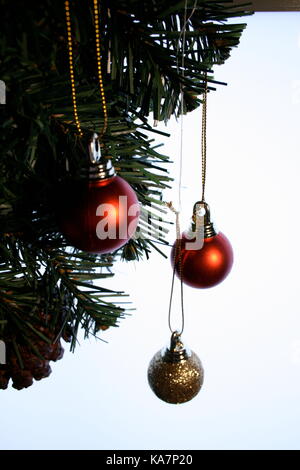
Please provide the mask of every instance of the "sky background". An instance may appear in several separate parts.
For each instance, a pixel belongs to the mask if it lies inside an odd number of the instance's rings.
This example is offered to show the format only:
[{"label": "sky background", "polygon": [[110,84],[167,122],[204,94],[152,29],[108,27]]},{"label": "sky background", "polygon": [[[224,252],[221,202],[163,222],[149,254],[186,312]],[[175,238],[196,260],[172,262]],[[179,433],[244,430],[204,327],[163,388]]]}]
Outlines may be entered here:
[{"label": "sky background", "polygon": [[[106,330],[102,336],[108,344],[92,339],[81,341],[74,356],[66,350],[65,358],[52,366],[52,376],[19,393],[11,388],[0,392],[0,449],[300,449],[300,318],[299,283],[300,252],[299,241],[300,152],[299,137],[300,109],[300,13],[258,13],[247,20],[248,26],[239,45],[225,65],[215,68],[215,78],[229,84],[208,97],[208,158],[206,198],[217,226],[232,241],[235,257],[234,267],[229,277],[219,286],[207,290],[185,289],[186,326],[183,338],[186,344],[198,354],[205,369],[205,381],[202,389],[195,399],[183,405],[170,405],[159,400],[149,388],[147,381],[147,366],[153,355],[169,341],[167,314],[172,271],[168,260],[154,254],[149,262],[117,264],[115,278],[102,281],[105,286],[127,291],[136,309],[118,328]],[[182,196],[182,215],[187,224],[194,202],[200,198],[201,171],[200,162],[201,111],[197,111],[184,118],[184,166]],[[172,134],[163,151],[178,161],[180,125],[172,121],[167,128]],[[165,195],[166,199],[176,201],[176,190]],[[181,313],[176,293],[174,315]],[[176,177],[179,168],[175,165],[170,170]],[[169,240],[175,239],[171,232]]]}]

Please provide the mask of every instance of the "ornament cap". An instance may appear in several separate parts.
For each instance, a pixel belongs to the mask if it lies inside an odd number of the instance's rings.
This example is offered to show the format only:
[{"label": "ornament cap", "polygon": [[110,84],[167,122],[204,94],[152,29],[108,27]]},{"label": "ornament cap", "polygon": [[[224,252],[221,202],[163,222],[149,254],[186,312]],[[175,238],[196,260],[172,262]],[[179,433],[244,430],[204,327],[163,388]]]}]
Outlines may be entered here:
[{"label": "ornament cap", "polygon": [[203,238],[210,238],[216,235],[217,231],[212,221],[211,222],[210,208],[208,204],[203,200],[197,201],[194,205],[193,209],[192,222],[192,231],[196,233],[200,231],[203,235]]},{"label": "ornament cap", "polygon": [[178,331],[174,331],[171,336],[169,348],[164,348],[161,353],[164,361],[170,363],[175,363],[180,362],[186,360],[191,357],[191,351],[186,348],[185,347],[181,339],[181,335]]},{"label": "ornament cap", "polygon": [[94,133],[91,140],[89,144],[89,157],[91,165],[87,168],[83,170],[83,176],[86,176],[90,179],[102,180],[106,179],[111,178],[116,175],[116,173],[110,158],[106,156],[102,156],[101,147],[98,134]]}]

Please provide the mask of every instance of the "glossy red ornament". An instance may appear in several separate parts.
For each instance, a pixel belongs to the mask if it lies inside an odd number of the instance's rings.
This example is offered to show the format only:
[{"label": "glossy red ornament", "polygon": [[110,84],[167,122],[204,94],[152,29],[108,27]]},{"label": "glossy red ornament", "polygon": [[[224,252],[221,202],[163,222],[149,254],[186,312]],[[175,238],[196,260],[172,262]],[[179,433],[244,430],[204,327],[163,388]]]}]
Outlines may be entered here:
[{"label": "glossy red ornament", "polygon": [[105,180],[85,181],[74,183],[68,187],[67,201],[63,204],[63,213],[60,214],[60,221],[61,230],[69,243],[78,249],[92,253],[102,254],[112,252],[121,247],[132,237],[137,227],[139,216],[138,198],[132,188],[125,180],[118,176],[114,176]]},{"label": "glossy red ornament", "polygon": [[[60,228],[70,245],[87,252],[101,254],[112,252],[123,246],[134,234],[138,223],[140,210],[136,194],[129,184],[122,178],[116,175],[110,161],[96,160],[97,154],[93,161],[94,165],[90,168],[88,177],[69,184],[64,191],[59,212]],[[93,147],[93,157],[96,151]]]},{"label": "glossy red ornament", "polygon": [[[171,258],[173,266],[175,261],[175,268],[177,276],[180,277],[180,263],[181,265],[181,275],[183,283],[195,288],[209,288],[215,286],[224,280],[230,272],[233,262],[233,251],[230,243],[226,236],[220,232],[217,233],[210,221],[209,207],[205,204],[208,209],[208,216],[205,220],[200,249],[190,249],[189,244],[194,243],[196,238],[189,238],[190,233],[184,232],[181,239],[174,243],[171,254]],[[175,247],[178,242],[178,248]]]}]

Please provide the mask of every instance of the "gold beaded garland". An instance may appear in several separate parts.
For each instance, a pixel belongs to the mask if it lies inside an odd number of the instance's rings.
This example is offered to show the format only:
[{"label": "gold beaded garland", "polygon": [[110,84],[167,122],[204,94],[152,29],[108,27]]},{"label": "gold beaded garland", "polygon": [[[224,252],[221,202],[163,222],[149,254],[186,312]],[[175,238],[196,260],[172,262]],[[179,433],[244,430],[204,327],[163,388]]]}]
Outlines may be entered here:
[{"label": "gold beaded garland", "polygon": [[[104,119],[103,127],[100,133],[100,137],[104,135],[107,129],[108,123],[108,115],[103,82],[101,58],[101,49],[100,36],[99,21],[98,0],[94,0],[93,2],[95,33],[97,68],[98,77],[101,101]],[[69,57],[69,69],[70,77],[74,119],[79,136],[82,137],[83,135],[79,118],[78,113],[76,95],[75,79],[73,61],[73,53],[72,34],[70,12],[70,5],[69,0],[65,0],[65,9],[67,32],[67,37]]]}]

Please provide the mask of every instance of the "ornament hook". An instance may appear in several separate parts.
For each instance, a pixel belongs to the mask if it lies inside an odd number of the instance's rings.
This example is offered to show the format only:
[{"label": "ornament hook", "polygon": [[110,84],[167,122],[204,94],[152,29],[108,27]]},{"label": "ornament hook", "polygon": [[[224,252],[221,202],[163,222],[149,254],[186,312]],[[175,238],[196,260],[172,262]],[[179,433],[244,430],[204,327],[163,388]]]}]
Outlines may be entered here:
[{"label": "ornament hook", "polygon": [[193,211],[193,218],[196,220],[198,217],[204,224],[206,223],[210,223],[210,209],[207,203],[203,200],[199,201],[198,201],[194,204]]},{"label": "ornament hook", "polygon": [[165,361],[171,363],[175,363],[183,361],[190,357],[191,353],[184,345],[181,339],[181,335],[182,334],[177,331],[173,331],[171,337],[170,342],[170,346],[166,348],[162,351],[163,356]]},{"label": "ornament hook", "polygon": [[181,340],[181,334],[177,331],[173,331],[171,337],[170,342],[170,346],[169,350],[172,352],[175,352],[179,350],[183,349],[183,344]]},{"label": "ornament hook", "polygon": [[101,158],[101,148],[98,134],[96,133],[94,133],[91,140],[89,144],[89,154],[90,160],[92,164],[96,164],[100,162]]},{"label": "ornament hook", "polygon": [[209,238],[217,234],[217,232],[211,220],[210,209],[208,204],[202,199],[201,201],[197,201],[194,205],[193,209],[192,222],[192,230],[195,234],[196,231],[201,237],[201,239],[205,238]]}]

